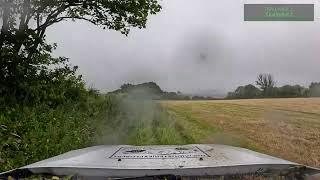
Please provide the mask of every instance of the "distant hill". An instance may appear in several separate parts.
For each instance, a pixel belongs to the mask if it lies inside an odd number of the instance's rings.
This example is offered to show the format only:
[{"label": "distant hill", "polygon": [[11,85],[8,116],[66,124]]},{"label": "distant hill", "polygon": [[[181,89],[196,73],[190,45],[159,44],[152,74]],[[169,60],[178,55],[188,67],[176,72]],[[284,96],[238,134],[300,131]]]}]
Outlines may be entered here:
[{"label": "distant hill", "polygon": [[163,94],[165,93],[156,83],[152,82],[146,82],[148,83],[136,84],[138,85],[128,84],[123,84],[119,89],[112,92],[110,93],[112,94],[116,94],[123,93],[127,94],[131,97],[141,98],[148,99],[160,99]]},{"label": "distant hill", "polygon": [[146,82],[148,83],[135,84],[137,85],[131,84],[123,84],[119,89],[109,93],[112,94],[127,94],[129,98],[130,96],[131,98],[148,99],[153,99],[172,100],[197,100],[214,99],[214,98],[206,96],[195,95],[195,96],[191,95],[187,95],[180,92],[167,92],[162,90],[159,85],[158,85],[154,82]]}]

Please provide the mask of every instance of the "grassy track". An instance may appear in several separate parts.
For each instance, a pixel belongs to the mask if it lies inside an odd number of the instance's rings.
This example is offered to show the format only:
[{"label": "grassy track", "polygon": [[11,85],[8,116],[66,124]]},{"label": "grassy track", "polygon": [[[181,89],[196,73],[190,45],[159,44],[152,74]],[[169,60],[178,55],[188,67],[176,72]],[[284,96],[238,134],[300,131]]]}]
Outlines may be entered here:
[{"label": "grassy track", "polygon": [[161,101],[162,106],[168,109],[169,113],[174,115],[179,128],[180,133],[189,135],[193,142],[198,143],[219,143],[240,146],[255,150],[272,155],[309,165],[320,167],[320,98],[309,98],[307,99],[299,98],[297,99],[273,99],[251,100],[206,101]]},{"label": "grassy track", "polygon": [[183,136],[180,132],[176,130],[176,122],[168,112],[158,104],[154,101],[148,100],[144,100],[124,99],[118,106],[117,108],[120,112],[113,116],[108,118],[109,117],[102,118],[93,126],[97,127],[95,142],[95,144],[124,144],[141,145],[164,144],[182,144],[191,143],[194,141],[190,141],[187,136]]}]

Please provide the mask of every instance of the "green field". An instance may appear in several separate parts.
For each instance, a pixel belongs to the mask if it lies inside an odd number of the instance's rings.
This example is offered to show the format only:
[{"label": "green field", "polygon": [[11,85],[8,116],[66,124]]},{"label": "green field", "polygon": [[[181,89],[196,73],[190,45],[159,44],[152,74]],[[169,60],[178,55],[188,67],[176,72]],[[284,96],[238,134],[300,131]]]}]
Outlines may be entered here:
[{"label": "green field", "polygon": [[294,99],[272,99],[250,100],[234,100],[212,101],[162,101],[161,103],[176,120],[176,127],[180,134],[185,134],[191,142],[200,143],[213,143],[226,144],[244,147],[289,160],[313,166],[320,167],[320,98],[298,98]]}]

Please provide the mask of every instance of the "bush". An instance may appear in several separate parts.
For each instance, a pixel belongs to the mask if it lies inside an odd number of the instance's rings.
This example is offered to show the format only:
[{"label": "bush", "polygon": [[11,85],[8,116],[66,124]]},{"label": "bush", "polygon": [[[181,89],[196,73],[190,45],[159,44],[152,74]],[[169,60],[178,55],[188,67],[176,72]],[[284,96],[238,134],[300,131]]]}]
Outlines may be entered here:
[{"label": "bush", "polygon": [[75,149],[81,148],[90,145],[94,143],[94,137],[96,129],[95,122],[99,120],[98,116],[105,118],[109,112],[111,117],[114,112],[113,108],[113,98],[101,96],[96,96],[90,95],[80,101],[61,104],[53,108],[46,104],[40,104],[36,106],[19,106],[8,108],[0,114],[0,171],[3,171],[15,168],[44,159]]}]

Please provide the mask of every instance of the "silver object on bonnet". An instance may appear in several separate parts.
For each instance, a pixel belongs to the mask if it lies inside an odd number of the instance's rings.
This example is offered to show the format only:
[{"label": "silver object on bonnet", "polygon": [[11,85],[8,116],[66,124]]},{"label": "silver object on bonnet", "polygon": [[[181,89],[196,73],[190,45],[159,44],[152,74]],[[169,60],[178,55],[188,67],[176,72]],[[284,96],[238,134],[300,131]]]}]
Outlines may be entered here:
[{"label": "silver object on bonnet", "polygon": [[215,176],[238,175],[288,175],[292,174],[309,175],[320,173],[319,169],[309,167],[249,150],[241,148],[222,145],[205,145],[196,144],[192,145],[179,145],[157,146],[130,146],[126,145],[108,146],[97,146],[76,150],[17,169],[0,174],[0,177],[10,176],[17,177],[22,177],[34,174],[47,174],[59,176],[72,175],[88,177],[115,177],[120,178],[139,177],[165,175],[184,176]]}]

